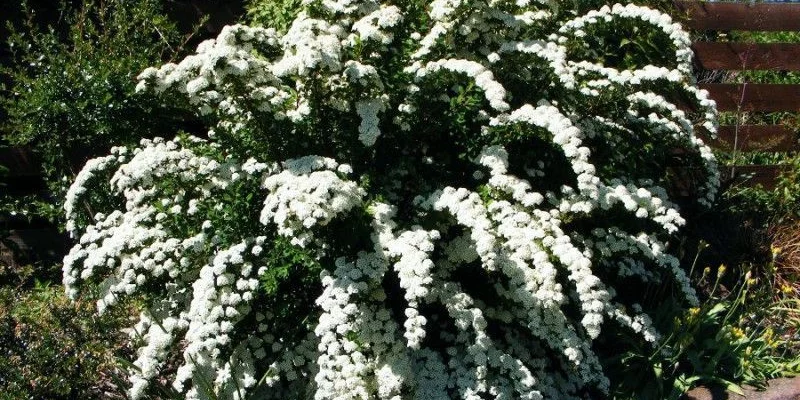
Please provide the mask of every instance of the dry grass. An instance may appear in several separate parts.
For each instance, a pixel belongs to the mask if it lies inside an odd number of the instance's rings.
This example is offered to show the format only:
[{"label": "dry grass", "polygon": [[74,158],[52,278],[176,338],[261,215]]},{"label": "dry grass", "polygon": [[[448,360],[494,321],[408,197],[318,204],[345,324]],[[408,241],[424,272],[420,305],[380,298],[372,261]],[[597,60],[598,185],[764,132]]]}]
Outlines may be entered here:
[{"label": "dry grass", "polygon": [[772,285],[775,289],[776,295],[782,298],[788,298],[797,299],[800,294],[800,221],[787,221],[773,226],[767,231],[772,245],[773,262],[769,268],[768,275],[772,281]]}]

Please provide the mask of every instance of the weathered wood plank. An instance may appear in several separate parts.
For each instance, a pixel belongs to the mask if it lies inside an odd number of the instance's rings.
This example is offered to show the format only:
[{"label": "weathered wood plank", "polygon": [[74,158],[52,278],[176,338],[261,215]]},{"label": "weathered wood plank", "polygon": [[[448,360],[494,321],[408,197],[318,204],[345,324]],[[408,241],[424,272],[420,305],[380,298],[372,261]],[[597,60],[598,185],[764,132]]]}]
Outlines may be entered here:
[{"label": "weathered wood plank", "polygon": [[763,188],[769,190],[774,189],[777,184],[779,175],[788,166],[782,165],[744,165],[742,166],[721,166],[720,169],[723,181],[727,181],[732,185],[751,187],[761,186]]},{"label": "weathered wood plank", "polygon": [[40,193],[46,191],[46,185],[42,175],[40,161],[29,149],[22,147],[12,147],[10,148],[0,148],[0,165],[7,170],[0,174],[0,188],[6,195],[24,195]]},{"label": "weathered wood plank", "polygon": [[800,144],[793,130],[783,125],[743,125],[741,126],[720,126],[716,139],[712,139],[707,135],[699,134],[710,146],[718,150],[727,151],[754,152],[754,151],[773,152],[787,152],[800,150]]},{"label": "weathered wood plank", "polygon": [[14,177],[36,177],[41,176],[39,160],[29,149],[22,147],[9,147],[7,148],[0,148],[0,164],[8,169],[8,175]]},{"label": "weathered wood plank", "polygon": [[56,229],[54,224],[42,218],[31,218],[21,215],[10,215],[7,213],[0,213],[0,230],[38,229],[42,228],[51,229]]},{"label": "weathered wood plank", "polygon": [[54,227],[48,227],[46,228],[39,228],[11,230],[9,237],[0,242],[0,251],[7,252],[11,252],[22,261],[26,262],[38,260],[60,260],[68,252],[70,240],[65,234],[61,233]]},{"label": "weathered wood plank", "polygon": [[731,84],[714,83],[710,84],[700,84],[699,87],[708,91],[712,99],[716,101],[719,111],[738,111],[741,104],[741,111],[758,111],[771,112],[784,111],[793,112],[800,111],[800,92],[798,85],[786,84]]},{"label": "weathered wood plank", "polygon": [[800,44],[794,43],[744,43],[722,42],[695,42],[692,46],[697,59],[702,67],[708,70],[761,70],[794,71],[800,70]]},{"label": "weathered wood plank", "polygon": [[752,3],[684,1],[677,0],[673,2],[679,11],[685,13],[688,17],[686,23],[692,30],[717,30],[721,31],[738,30],[765,31],[793,31],[800,30],[800,4]]}]

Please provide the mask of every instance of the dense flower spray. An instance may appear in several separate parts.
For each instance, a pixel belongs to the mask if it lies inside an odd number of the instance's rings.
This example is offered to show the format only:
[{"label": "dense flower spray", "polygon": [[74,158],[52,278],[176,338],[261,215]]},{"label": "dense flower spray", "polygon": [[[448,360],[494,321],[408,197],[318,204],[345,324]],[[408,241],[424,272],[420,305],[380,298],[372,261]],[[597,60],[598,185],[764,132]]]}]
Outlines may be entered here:
[{"label": "dense flower spray", "polygon": [[572,399],[610,389],[595,343],[609,332],[627,331],[644,343],[660,340],[638,293],[625,288],[654,282],[673,286],[689,304],[698,301],[677,259],[669,253],[666,241],[684,222],[668,195],[667,160],[679,148],[686,164],[702,172],[698,203],[713,202],[719,177],[710,150],[693,133],[698,127],[714,132],[714,103],[692,86],[690,39],[666,14],[634,5],[601,6],[582,0],[569,7],[545,0],[464,0],[406,1],[306,0],[302,11],[284,36],[269,28],[230,26],[181,62],[147,69],[140,76],[139,91],[183,93],[211,126],[206,140],[183,135],[173,140],[144,140],[137,149],[114,148],[111,155],[90,161],[80,173],[65,199],[69,231],[79,242],[64,260],[64,284],[72,297],[84,281],[100,284],[99,311],[137,295],[147,306],[130,335],[141,346],[130,374],[130,397],[141,399],[169,364],[178,368],[170,377],[172,389],[189,399],[291,398],[342,399]]}]

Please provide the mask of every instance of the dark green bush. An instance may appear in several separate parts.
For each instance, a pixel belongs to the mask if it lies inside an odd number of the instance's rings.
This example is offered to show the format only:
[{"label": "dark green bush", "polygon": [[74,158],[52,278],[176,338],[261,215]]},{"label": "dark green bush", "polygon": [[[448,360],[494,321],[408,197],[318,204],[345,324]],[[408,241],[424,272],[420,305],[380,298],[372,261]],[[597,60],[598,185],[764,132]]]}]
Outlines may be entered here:
[{"label": "dark green bush", "polygon": [[0,126],[3,140],[11,144],[31,147],[42,160],[42,169],[50,194],[47,208],[38,210],[39,214],[56,221],[60,213],[60,203],[66,184],[88,158],[106,151],[113,144],[137,143],[140,138],[149,137],[187,127],[186,114],[178,101],[157,100],[147,94],[135,94],[135,78],[145,67],[180,55],[186,39],[164,13],[159,0],[114,0],[99,2],[87,0],[76,5],[72,2],[61,1],[63,18],[45,28],[37,17],[37,10],[22,4],[25,18],[15,24],[8,20],[7,51],[10,55],[10,63],[0,70],[0,80],[9,83],[0,94],[0,115],[7,114],[7,118]]},{"label": "dark green bush", "polygon": [[65,185],[88,158],[107,151],[112,144],[136,143],[142,138],[190,128],[193,120],[188,118],[180,101],[135,93],[136,76],[146,67],[180,56],[191,35],[181,32],[165,13],[159,0],[58,1],[51,4],[33,1],[3,5],[0,50],[0,146],[24,146],[32,149],[41,161],[41,172],[47,185],[47,191],[29,191],[24,195],[5,190],[13,187],[5,167],[0,166],[0,247],[5,247],[0,264],[0,399],[93,399],[124,398],[124,383],[116,382],[117,377],[124,377],[114,359],[125,351],[119,327],[127,325],[128,309],[97,316],[94,302],[67,300],[62,286],[48,283],[60,279],[60,266],[44,263],[22,267],[8,256],[15,243],[9,240],[12,224],[23,225],[38,217],[59,222]]}]

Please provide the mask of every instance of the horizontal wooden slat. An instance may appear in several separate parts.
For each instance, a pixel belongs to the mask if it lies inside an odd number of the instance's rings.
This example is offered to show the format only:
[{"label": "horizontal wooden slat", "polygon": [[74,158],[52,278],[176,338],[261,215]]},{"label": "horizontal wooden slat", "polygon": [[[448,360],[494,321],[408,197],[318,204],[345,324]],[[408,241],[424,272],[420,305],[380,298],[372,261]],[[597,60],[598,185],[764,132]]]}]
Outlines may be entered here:
[{"label": "horizontal wooden slat", "polygon": [[19,256],[26,261],[39,260],[59,260],[66,254],[69,247],[69,240],[67,236],[61,233],[54,227],[49,228],[25,229],[12,230],[9,237],[6,240],[13,242],[13,248],[9,248],[1,243],[0,246],[14,252],[18,250],[22,252]]},{"label": "horizontal wooden slat", "polygon": [[5,230],[34,229],[56,229],[54,224],[42,218],[30,218],[18,214],[16,215],[11,215],[8,213],[0,213],[0,229]]},{"label": "horizontal wooden slat", "polygon": [[41,175],[41,169],[38,158],[28,149],[21,147],[11,147],[7,148],[0,148],[0,164],[8,169],[8,175],[14,177],[36,177]]},{"label": "horizontal wooden slat", "polygon": [[750,3],[714,2],[686,1],[673,1],[680,12],[685,12],[688,18],[686,22],[691,29],[698,30],[717,30],[721,31],[736,30],[767,31],[793,31],[800,30],[800,4]]},{"label": "horizontal wooden slat", "polygon": [[695,42],[692,47],[698,60],[703,68],[710,70],[768,70],[791,71],[800,70],[800,44],[792,43],[764,43],[760,44],[754,43],[712,42]]},{"label": "horizontal wooden slat", "polygon": [[720,126],[716,139],[712,139],[706,135],[700,135],[710,146],[718,150],[729,151],[754,152],[752,151],[780,152],[799,151],[800,147],[794,131],[783,125],[744,125],[740,126]]},{"label": "horizontal wooden slat", "polygon": [[733,185],[752,187],[760,186],[769,190],[774,189],[777,183],[777,179],[780,174],[787,166],[783,165],[746,165],[742,166],[721,166],[720,169],[723,181],[729,181],[734,178]]},{"label": "horizontal wooden slat", "polygon": [[736,111],[741,103],[741,111],[762,111],[766,112],[787,111],[791,112],[800,111],[800,86],[788,84],[700,84],[699,87],[709,91],[710,97],[715,100],[720,111]]}]

